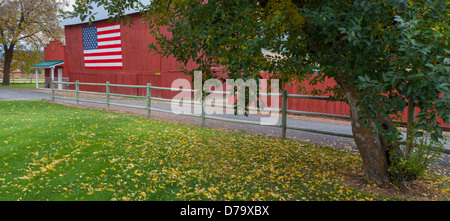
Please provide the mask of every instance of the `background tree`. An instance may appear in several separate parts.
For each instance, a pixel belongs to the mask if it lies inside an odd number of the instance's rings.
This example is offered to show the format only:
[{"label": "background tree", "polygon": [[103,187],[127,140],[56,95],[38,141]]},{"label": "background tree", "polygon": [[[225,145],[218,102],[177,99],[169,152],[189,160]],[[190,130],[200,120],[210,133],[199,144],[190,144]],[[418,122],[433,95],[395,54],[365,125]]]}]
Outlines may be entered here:
[{"label": "background tree", "polygon": [[60,39],[63,33],[62,29],[59,25],[60,20],[59,12],[66,3],[66,0],[2,0],[0,3],[0,44],[2,45],[4,53],[3,66],[4,71],[3,78],[3,85],[9,85],[10,81],[10,77],[11,63],[13,59],[15,47],[19,44],[26,44],[32,42],[47,42],[49,38]]},{"label": "background tree", "polygon": [[32,65],[41,62],[44,60],[44,54],[43,49],[44,45],[34,44],[26,45],[22,44],[18,44],[15,48],[15,53],[14,58],[11,65],[11,70],[17,69],[21,69],[22,74],[27,74],[31,73],[35,69],[30,66]]},{"label": "background tree", "polygon": [[[211,0],[205,1],[185,0],[181,1],[155,0],[149,5],[140,4],[138,0],[124,1],[89,0],[77,3],[72,15],[92,19],[90,4],[95,3],[106,8],[113,19],[126,21],[122,15],[125,8],[139,8],[146,16],[158,44],[150,47],[164,55],[172,55],[182,62],[195,61],[206,77],[214,76],[211,66],[222,65],[230,78],[251,78],[257,76],[260,70],[268,71],[285,83],[296,81],[311,80],[312,84],[322,81],[327,77],[334,79],[338,85],[315,93],[334,92],[334,99],[343,99],[350,105],[352,130],[355,142],[363,161],[366,178],[375,183],[387,183],[394,182],[406,186],[423,172],[429,162],[423,154],[430,142],[440,144],[443,137],[437,118],[443,119],[445,123],[450,123],[450,92],[449,5],[447,0],[423,0],[409,1],[387,0],[383,1],[369,0],[358,1],[350,0],[339,1],[331,0],[320,1],[302,0]],[[410,149],[401,145],[402,135],[392,119],[404,111],[408,103],[420,109],[416,122],[410,126],[414,133],[408,136]],[[431,141],[421,146],[413,143],[418,138],[422,138],[427,133]],[[260,49],[265,49],[277,54],[265,60]]]}]

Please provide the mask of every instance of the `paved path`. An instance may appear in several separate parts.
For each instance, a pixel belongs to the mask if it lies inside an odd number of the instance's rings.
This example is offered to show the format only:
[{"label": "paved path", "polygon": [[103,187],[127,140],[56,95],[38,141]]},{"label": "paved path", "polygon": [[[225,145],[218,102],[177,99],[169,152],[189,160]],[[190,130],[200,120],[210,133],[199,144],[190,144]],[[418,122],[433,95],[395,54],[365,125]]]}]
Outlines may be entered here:
[{"label": "paved path", "polygon": [[27,100],[44,99],[51,100],[51,94],[38,90],[24,90],[6,89],[0,88],[0,100]]},{"label": "paved path", "polygon": [[[355,143],[352,138],[340,137],[287,129],[287,138],[316,145],[324,146],[328,146],[347,151],[356,151]],[[289,116],[287,122],[291,126],[342,133],[352,135],[350,123],[346,121],[336,120],[329,120],[321,118],[317,118],[293,116]],[[244,133],[253,134],[278,138],[281,136],[281,129],[277,127],[273,127],[227,122],[210,119],[206,119],[206,126],[213,128],[230,130]],[[24,90],[0,89],[0,100],[4,99],[11,100],[21,100],[42,99],[51,100],[51,94],[49,90]],[[155,111],[152,111],[152,118],[196,125],[201,125],[201,120],[199,117],[180,115]],[[231,119],[258,122],[260,118],[265,116],[254,114],[249,114],[249,116],[229,114],[211,115],[212,116],[223,117]],[[114,111],[136,114],[146,116],[146,111],[141,109],[129,108],[112,105],[109,108]],[[146,106],[145,102],[137,100],[117,99],[111,99],[111,103],[125,104],[144,107]],[[450,173],[450,155],[442,154],[439,159],[439,164],[444,166],[444,172]],[[105,104],[100,104],[80,102],[80,107],[102,109],[106,109]],[[171,107],[169,103],[157,102],[152,102],[152,108],[155,108],[170,111]],[[55,99],[55,102],[74,106],[75,101],[60,99]],[[104,97],[100,96],[91,96],[87,95],[82,99],[99,99],[104,101]],[[446,149],[450,149],[450,143],[446,143]]]}]

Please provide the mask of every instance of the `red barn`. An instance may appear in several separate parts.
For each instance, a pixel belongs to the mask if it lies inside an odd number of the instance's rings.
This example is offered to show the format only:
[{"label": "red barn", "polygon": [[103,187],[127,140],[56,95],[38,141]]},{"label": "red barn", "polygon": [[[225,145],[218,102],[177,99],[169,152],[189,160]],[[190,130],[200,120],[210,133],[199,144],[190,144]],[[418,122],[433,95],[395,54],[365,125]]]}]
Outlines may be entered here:
[{"label": "red barn", "polygon": [[[143,22],[143,18],[140,13],[131,11],[127,12],[135,24],[131,26],[108,22],[106,10],[97,8],[93,10],[98,13],[95,20],[90,24],[86,21],[84,22],[77,18],[63,20],[62,24],[65,28],[65,47],[63,73],[68,76],[70,83],[75,81],[95,83],[104,83],[108,81],[113,84],[138,85],[145,85],[150,82],[153,86],[171,87],[172,82],[176,79],[182,78],[190,80],[190,76],[185,75],[179,68],[179,63],[173,58],[166,58],[149,50],[148,45],[156,41],[150,34],[149,26]],[[294,110],[342,115],[348,116],[350,112],[349,106],[344,102],[331,102],[320,100],[289,98],[288,109]],[[111,87],[111,92],[138,95],[145,95],[146,92],[142,89]],[[304,83],[310,92],[314,88],[323,89],[336,84],[332,78],[314,86]],[[158,97],[171,98],[179,92],[153,90],[151,96]],[[82,85],[81,90],[104,92],[106,87]],[[298,85],[294,84],[285,88],[289,94],[297,94]],[[186,68],[191,69],[195,67],[193,63],[188,63]]]},{"label": "red barn", "polygon": [[[170,87],[175,79],[183,78],[190,80],[191,76],[186,76],[179,68],[179,63],[173,58],[167,58],[149,51],[148,45],[156,41],[149,33],[149,26],[142,22],[142,16],[136,12],[128,12],[134,23],[132,27],[118,23],[109,23],[105,11],[98,8],[94,10],[99,13],[92,24],[76,19],[66,19],[62,24],[65,28],[66,52],[64,63],[64,71],[68,71],[69,81],[73,82],[77,80],[81,82],[104,83],[108,81],[113,84],[144,85],[150,83],[155,86]],[[344,115],[349,115],[349,109],[347,105],[341,102],[336,102],[330,106],[326,101],[312,100],[289,99],[289,109],[295,110],[310,111]],[[112,88],[111,91],[115,93],[122,93],[142,95],[146,92],[140,89]],[[154,90],[151,96],[170,98],[178,92]],[[98,91],[104,91],[105,87],[87,86],[82,86],[81,90]],[[297,93],[295,85],[287,88],[290,93]],[[324,87],[334,83],[331,79],[323,85]],[[188,63],[187,69],[194,68],[194,63]],[[104,39],[108,43],[103,43]]]}]

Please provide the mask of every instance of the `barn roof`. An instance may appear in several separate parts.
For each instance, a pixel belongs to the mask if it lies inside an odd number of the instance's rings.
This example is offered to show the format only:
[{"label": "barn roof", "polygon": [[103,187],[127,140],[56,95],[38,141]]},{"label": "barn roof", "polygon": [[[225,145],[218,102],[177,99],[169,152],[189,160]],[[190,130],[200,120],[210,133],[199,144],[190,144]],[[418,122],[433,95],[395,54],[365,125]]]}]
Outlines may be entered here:
[{"label": "barn roof", "polygon": [[[108,13],[103,6],[92,5],[93,9],[92,10],[93,13],[95,18],[93,21],[97,21],[104,20],[109,18]],[[87,23],[90,21],[86,18],[83,22],[80,17],[75,17],[77,18],[67,18],[63,20],[60,24],[61,26],[65,26],[81,24]],[[136,13],[140,11],[135,9],[131,10],[129,9],[124,11],[126,15]],[[151,0],[138,0],[143,4],[150,4]]]}]

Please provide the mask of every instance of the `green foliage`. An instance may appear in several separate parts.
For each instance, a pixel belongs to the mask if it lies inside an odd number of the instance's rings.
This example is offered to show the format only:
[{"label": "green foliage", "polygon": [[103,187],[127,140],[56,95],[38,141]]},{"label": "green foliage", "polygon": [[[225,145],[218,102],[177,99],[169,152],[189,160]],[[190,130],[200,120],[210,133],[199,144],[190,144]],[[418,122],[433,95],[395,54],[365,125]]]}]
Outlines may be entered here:
[{"label": "green foliage", "polygon": [[422,129],[434,134],[433,139],[442,137],[435,115],[449,122],[449,98],[450,92],[447,87],[450,77],[449,67],[444,61],[449,47],[448,2],[444,1],[360,1],[334,2],[330,2],[314,9],[305,9],[304,15],[310,19],[309,32],[316,35],[309,48],[315,51],[308,56],[321,64],[321,71],[330,77],[339,77],[343,74],[347,85],[356,85],[360,91],[360,100],[359,104],[368,119],[377,119],[379,115],[387,116],[396,115],[404,110],[407,98],[411,97],[420,111],[417,117],[419,119],[418,126],[422,125]]},{"label": "green foliage", "polygon": [[413,140],[414,144],[413,143],[414,150],[410,152],[408,156],[399,156],[397,153],[393,152],[390,155],[390,159],[391,163],[389,169],[394,185],[408,186],[410,182],[424,175],[430,164],[436,161],[437,157],[441,154],[444,147],[441,143],[433,141],[428,134],[428,136],[422,136]]},{"label": "green foliage", "polygon": [[[212,69],[212,67],[224,66],[227,73],[227,77],[236,79],[243,77],[244,79],[257,78],[261,67],[266,61],[262,55],[261,51],[262,47],[261,40],[257,37],[261,36],[261,27],[258,22],[254,20],[258,12],[255,3],[251,1],[221,1],[213,0],[205,4],[200,1],[181,1],[170,6],[168,10],[161,11],[161,5],[164,1],[150,5],[147,11],[147,16],[150,27],[159,44],[150,47],[166,56],[173,56],[179,61],[186,65],[189,61],[193,61],[203,73],[204,79],[217,78],[221,75]],[[221,7],[217,7],[220,3]]]},{"label": "green foliage", "polygon": [[44,60],[44,54],[42,48],[44,48],[40,45],[34,45],[32,46],[20,44],[16,45],[14,59],[11,65],[12,70],[16,69],[20,69],[21,70],[23,74],[34,73],[34,68],[31,67],[31,65],[41,62]]}]

